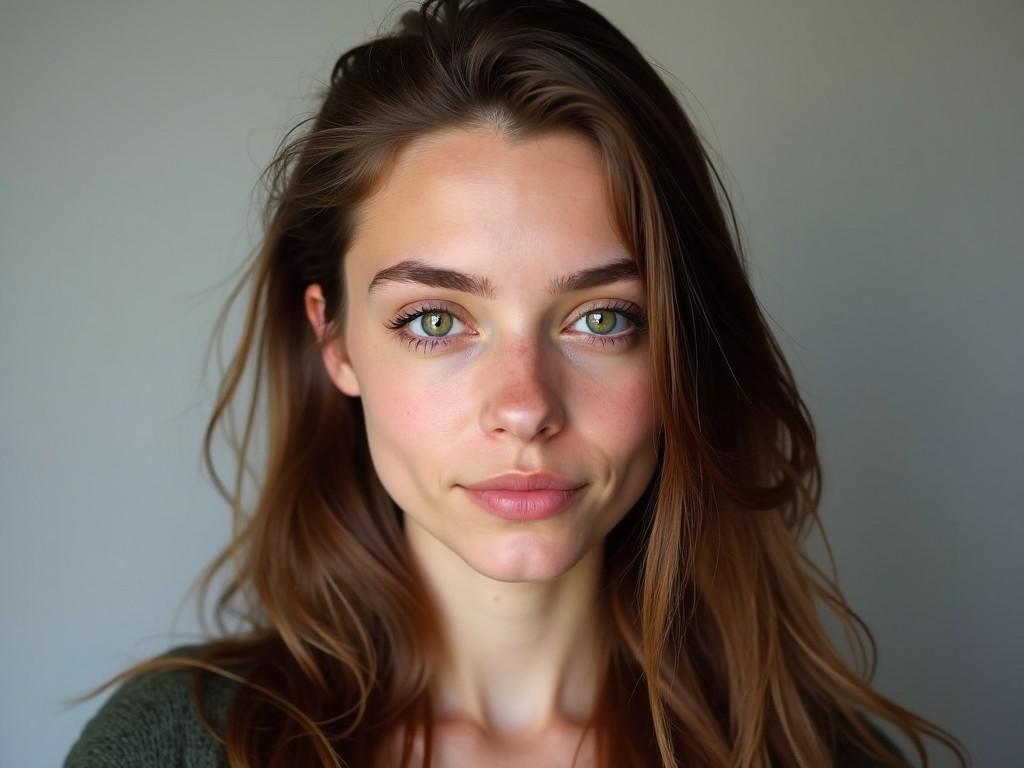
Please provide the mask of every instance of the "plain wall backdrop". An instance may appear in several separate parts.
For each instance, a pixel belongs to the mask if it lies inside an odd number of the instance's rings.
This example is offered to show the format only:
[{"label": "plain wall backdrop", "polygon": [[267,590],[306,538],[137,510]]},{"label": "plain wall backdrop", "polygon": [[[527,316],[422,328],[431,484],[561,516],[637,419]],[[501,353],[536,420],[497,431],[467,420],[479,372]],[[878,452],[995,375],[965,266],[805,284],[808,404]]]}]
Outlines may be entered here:
[{"label": "plain wall backdrop", "polygon": [[[1021,470],[1024,268],[1018,231],[1024,214],[1024,5],[1020,2],[721,2],[717,0],[604,0],[594,3],[661,68],[713,151],[736,204],[755,287],[816,421],[824,467],[823,519],[837,558],[841,588],[879,641],[877,689],[960,736],[980,766],[1017,766],[1024,670]],[[64,712],[58,702],[92,687],[126,664],[198,637],[192,602],[176,611],[197,572],[227,540],[230,513],[200,469],[200,443],[216,384],[216,367],[203,379],[204,350],[228,284],[221,283],[246,255],[259,233],[252,186],[285,131],[314,108],[313,94],[339,53],[373,33],[395,4],[382,2],[207,2],[3,0],[0,6],[0,526],[0,766],[56,766],[109,692]],[[928,741],[939,766],[954,765],[949,753]]]}]

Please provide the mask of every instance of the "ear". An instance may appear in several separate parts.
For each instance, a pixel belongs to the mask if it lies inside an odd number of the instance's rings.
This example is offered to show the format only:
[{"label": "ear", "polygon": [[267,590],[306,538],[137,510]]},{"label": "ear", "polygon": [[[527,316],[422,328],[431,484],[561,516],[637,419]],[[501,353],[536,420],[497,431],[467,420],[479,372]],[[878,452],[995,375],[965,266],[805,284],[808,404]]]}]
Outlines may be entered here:
[{"label": "ear", "polygon": [[[324,347],[322,357],[327,372],[337,388],[345,394],[352,397],[360,397],[360,391],[357,378],[346,351],[343,338],[339,338]],[[325,323],[324,319],[325,303],[320,286],[312,283],[307,288],[304,295],[305,311],[318,340],[322,340],[325,332]]]}]

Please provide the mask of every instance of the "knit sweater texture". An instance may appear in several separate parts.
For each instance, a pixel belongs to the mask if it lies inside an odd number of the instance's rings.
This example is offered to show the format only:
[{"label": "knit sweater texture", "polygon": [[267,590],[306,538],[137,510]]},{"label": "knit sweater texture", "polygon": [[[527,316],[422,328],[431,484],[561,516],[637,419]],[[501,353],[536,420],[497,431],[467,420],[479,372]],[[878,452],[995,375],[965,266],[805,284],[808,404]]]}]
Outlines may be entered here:
[{"label": "knit sweater texture", "polygon": [[[121,684],[93,717],[86,724],[64,761],[63,768],[227,768],[223,748],[202,725],[191,699],[192,669],[165,671],[133,678]],[[207,679],[203,693],[209,716],[219,732],[223,732],[227,710],[239,684],[212,673]],[[881,768],[881,764],[861,754],[848,754],[838,758],[836,768]],[[168,650],[167,655],[195,655],[202,645],[181,645]],[[892,742],[873,725],[867,724],[884,743],[892,746]]]}]

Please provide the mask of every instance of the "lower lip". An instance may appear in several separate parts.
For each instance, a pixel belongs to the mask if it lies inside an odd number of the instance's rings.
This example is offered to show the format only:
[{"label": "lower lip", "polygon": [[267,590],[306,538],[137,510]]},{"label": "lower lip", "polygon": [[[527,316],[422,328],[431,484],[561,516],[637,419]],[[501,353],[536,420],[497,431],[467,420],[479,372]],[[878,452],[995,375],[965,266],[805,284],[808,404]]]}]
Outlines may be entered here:
[{"label": "lower lip", "polygon": [[476,490],[462,487],[475,502],[486,510],[502,518],[517,521],[527,521],[544,519],[560,513],[576,499],[583,487],[571,490],[534,490],[530,491],[494,490]]}]

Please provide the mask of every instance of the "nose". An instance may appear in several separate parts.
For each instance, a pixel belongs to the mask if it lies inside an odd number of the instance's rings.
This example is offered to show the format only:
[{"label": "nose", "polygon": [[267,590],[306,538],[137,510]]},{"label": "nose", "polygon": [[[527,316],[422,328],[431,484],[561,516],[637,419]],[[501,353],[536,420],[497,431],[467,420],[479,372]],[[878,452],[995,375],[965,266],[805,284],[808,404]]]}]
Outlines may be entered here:
[{"label": "nose", "polygon": [[484,433],[493,436],[510,435],[523,442],[528,442],[541,435],[549,439],[563,428],[565,417],[563,377],[559,366],[553,355],[547,354],[541,341],[519,343],[502,349],[495,349],[483,360],[479,375],[479,392],[483,393],[480,421]]}]

